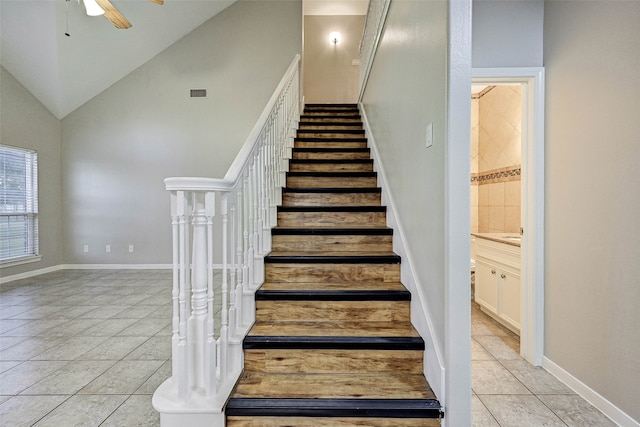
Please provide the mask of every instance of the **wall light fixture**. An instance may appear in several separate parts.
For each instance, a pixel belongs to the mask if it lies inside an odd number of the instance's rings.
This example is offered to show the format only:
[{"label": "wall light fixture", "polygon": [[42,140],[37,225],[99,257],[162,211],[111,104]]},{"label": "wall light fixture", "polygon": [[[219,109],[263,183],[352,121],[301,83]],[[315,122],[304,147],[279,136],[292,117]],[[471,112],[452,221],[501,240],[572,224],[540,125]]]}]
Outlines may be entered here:
[{"label": "wall light fixture", "polygon": [[329,36],[330,43],[336,44],[340,42],[341,40],[341,34],[338,32],[331,32]]}]

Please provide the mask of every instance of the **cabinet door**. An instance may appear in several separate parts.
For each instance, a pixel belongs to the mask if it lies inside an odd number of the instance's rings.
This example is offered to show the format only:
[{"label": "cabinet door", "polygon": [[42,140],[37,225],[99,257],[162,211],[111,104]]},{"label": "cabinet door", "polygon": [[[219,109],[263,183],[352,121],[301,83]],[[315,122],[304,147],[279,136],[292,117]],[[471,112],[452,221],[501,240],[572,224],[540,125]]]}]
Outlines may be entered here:
[{"label": "cabinet door", "polygon": [[519,330],[520,328],[520,309],[521,305],[520,292],[520,277],[513,273],[505,271],[499,271],[502,297],[501,309],[500,316]]},{"label": "cabinet door", "polygon": [[475,301],[481,305],[497,314],[498,312],[498,294],[497,271],[495,267],[480,259],[476,259],[475,290]]}]

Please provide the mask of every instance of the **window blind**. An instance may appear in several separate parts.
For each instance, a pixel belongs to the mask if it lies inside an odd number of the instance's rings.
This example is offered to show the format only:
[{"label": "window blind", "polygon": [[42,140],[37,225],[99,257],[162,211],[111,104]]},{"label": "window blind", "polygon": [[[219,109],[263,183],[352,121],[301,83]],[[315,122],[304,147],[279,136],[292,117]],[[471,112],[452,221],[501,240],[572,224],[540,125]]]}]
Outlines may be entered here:
[{"label": "window blind", "polygon": [[39,255],[38,240],[38,222],[37,153],[33,151],[0,145],[0,263],[11,261],[21,258]]}]

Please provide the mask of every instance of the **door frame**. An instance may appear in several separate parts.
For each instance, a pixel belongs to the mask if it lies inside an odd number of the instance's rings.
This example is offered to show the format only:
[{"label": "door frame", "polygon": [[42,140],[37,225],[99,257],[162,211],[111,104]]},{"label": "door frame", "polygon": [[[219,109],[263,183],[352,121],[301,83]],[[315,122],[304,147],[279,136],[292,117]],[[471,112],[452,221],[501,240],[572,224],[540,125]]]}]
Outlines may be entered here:
[{"label": "door frame", "polygon": [[522,186],[521,197],[521,225],[524,231],[521,242],[521,317],[520,354],[533,365],[540,366],[544,352],[544,96],[545,92],[544,67],[533,67],[529,68],[472,68],[472,83],[497,85],[506,84],[520,84],[522,88],[522,128],[521,173]]}]

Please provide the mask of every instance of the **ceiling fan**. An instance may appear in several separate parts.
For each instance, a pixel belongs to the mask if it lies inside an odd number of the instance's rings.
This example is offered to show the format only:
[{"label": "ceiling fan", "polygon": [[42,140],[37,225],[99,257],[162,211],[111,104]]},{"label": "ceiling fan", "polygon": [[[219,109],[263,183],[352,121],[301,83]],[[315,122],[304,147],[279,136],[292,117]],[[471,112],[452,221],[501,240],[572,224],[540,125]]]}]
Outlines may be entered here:
[{"label": "ceiling fan", "polygon": [[[117,29],[127,29],[133,26],[122,13],[108,0],[82,0],[87,10],[87,14],[94,16],[105,14],[104,15]],[[154,3],[161,5],[164,3],[164,0],[148,0]]]}]

